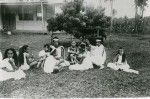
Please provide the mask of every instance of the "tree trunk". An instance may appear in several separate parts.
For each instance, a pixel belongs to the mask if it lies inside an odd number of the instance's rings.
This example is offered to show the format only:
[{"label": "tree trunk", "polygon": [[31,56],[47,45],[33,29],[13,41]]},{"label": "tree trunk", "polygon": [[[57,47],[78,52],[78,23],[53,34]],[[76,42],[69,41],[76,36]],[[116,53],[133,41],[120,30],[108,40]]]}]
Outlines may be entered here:
[{"label": "tree trunk", "polygon": [[135,27],[134,25],[135,29],[135,31],[134,29],[135,33],[138,33],[137,27],[138,17],[138,11],[137,0],[133,1],[135,2]]},{"label": "tree trunk", "polygon": [[110,36],[113,30],[113,0],[110,0],[111,12],[111,19],[110,32]]}]

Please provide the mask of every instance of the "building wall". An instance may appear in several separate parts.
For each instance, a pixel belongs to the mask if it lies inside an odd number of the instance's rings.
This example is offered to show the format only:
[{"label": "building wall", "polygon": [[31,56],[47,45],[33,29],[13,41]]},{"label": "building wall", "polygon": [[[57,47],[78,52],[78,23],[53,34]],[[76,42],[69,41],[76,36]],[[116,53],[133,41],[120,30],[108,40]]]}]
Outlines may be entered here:
[{"label": "building wall", "polygon": [[[42,21],[16,21],[16,30],[28,30],[41,31],[47,31],[46,25],[47,27],[46,21],[43,25]],[[45,24],[45,25],[44,26],[44,24]]]},{"label": "building wall", "polygon": [[44,17],[44,21],[40,20],[38,20],[36,15],[37,15],[36,9],[34,12],[33,10],[34,15],[33,20],[19,20],[19,16],[16,16],[16,30],[29,30],[33,31],[31,30],[36,31],[47,31],[47,22],[46,21],[51,17],[53,17],[54,12],[51,5],[44,5],[43,7],[44,13],[43,11],[44,16],[42,17]]}]

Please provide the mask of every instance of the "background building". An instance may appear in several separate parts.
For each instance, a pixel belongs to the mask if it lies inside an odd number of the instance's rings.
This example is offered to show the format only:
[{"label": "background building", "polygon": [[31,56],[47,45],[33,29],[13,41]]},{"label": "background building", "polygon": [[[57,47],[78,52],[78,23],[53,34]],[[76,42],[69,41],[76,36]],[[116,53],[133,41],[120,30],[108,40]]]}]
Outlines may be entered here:
[{"label": "background building", "polygon": [[20,30],[23,31],[37,31],[46,32],[47,30],[47,19],[48,19],[55,16],[56,13],[61,13],[61,7],[65,2],[65,0],[0,0],[0,29],[2,29],[12,31]]}]

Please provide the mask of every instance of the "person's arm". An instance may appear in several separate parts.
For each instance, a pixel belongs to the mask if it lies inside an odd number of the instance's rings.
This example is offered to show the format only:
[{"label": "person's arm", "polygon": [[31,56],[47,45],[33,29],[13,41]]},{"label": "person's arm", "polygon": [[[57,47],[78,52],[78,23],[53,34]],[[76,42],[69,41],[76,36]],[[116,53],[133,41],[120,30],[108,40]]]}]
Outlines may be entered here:
[{"label": "person's arm", "polygon": [[79,64],[83,64],[82,63],[85,58],[84,56],[78,61]]},{"label": "person's arm", "polygon": [[70,50],[72,49],[69,47],[68,49],[68,53],[71,54],[75,54],[75,52]]},{"label": "person's arm", "polygon": [[14,72],[16,70],[9,70],[8,68],[4,67],[2,69],[7,72]]},{"label": "person's arm", "polygon": [[113,60],[113,63],[116,63],[118,58],[118,56],[117,54]]},{"label": "person's arm", "polygon": [[9,62],[15,71],[16,70],[18,69],[18,68],[15,63],[14,60],[15,59],[9,59],[8,63]]}]

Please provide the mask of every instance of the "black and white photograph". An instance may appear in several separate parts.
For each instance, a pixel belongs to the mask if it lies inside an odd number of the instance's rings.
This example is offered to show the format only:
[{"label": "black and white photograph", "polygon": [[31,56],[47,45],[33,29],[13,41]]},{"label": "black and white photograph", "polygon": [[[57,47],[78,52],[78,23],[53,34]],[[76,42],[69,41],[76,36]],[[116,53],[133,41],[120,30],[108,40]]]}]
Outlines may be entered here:
[{"label": "black and white photograph", "polygon": [[150,97],[150,0],[0,0],[0,98],[17,98],[34,99],[57,98],[135,98]]}]

